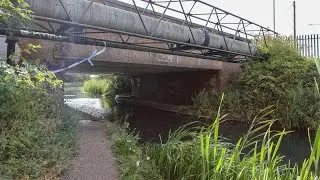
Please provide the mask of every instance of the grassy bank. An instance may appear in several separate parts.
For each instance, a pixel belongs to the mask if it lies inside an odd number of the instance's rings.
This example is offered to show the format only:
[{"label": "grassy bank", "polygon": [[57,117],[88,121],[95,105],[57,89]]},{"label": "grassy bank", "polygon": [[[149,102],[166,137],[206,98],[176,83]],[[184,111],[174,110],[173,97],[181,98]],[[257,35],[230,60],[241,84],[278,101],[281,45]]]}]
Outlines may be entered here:
[{"label": "grassy bank", "polygon": [[77,124],[73,113],[63,108],[63,98],[61,89],[59,88],[61,81],[57,79],[54,74],[43,69],[39,69],[33,66],[29,66],[24,68],[16,67],[10,67],[0,71],[0,162],[0,177],[11,179],[35,179],[39,178],[48,179],[56,177],[66,168],[69,161],[74,155],[77,133]]},{"label": "grassy bank", "polygon": [[130,133],[127,124],[122,124],[119,122],[110,123],[112,122],[107,122],[107,127],[108,137],[113,141],[112,149],[117,158],[118,163],[119,163],[121,179],[124,180],[146,180],[144,179],[153,180],[160,180],[164,179],[160,176],[159,168],[155,166],[154,161],[150,159],[145,152],[145,148],[138,143],[139,135],[135,133]]},{"label": "grassy bank", "polygon": [[[283,163],[283,157],[278,152],[283,137],[287,132],[271,132],[272,121],[262,121],[258,119],[253,123],[249,131],[246,135],[239,139],[235,145],[229,143],[222,138],[218,136],[220,118],[217,118],[209,127],[201,127],[200,132],[184,127],[169,135],[169,140],[159,145],[150,145],[147,155],[154,160],[164,179],[183,179],[198,180],[217,179],[221,180],[238,179],[242,180],[257,179],[276,180],[274,179],[285,180],[299,179],[310,180],[318,179],[319,175],[320,141],[320,130],[318,131],[316,139],[313,146],[313,150],[309,158],[305,160],[302,166]],[[263,141],[256,141],[257,136],[261,136]],[[260,131],[262,128],[266,128],[266,131]]]},{"label": "grassy bank", "polygon": [[254,119],[249,131],[234,144],[219,136],[219,132],[220,122],[224,119],[219,116],[213,120],[212,124],[207,126],[195,126],[191,123],[184,126],[173,132],[168,134],[168,140],[159,144],[138,144],[139,136],[128,129],[128,125],[116,125],[113,123],[108,123],[107,127],[109,134],[113,142],[113,149],[119,161],[122,179],[136,179],[140,180],[149,179],[163,179],[174,180],[178,179],[193,180],[204,180],[215,179],[228,180],[232,179],[245,180],[257,179],[272,180],[290,180],[294,179],[305,180],[316,180],[320,175],[319,167],[320,153],[320,129],[317,131],[315,139],[310,143],[312,150],[309,158],[305,159],[301,166],[284,162],[284,158],[278,151],[281,146],[283,137],[290,133],[286,131],[273,131],[272,127],[275,121],[266,119],[266,116],[271,113],[270,109],[266,109]]},{"label": "grassy bank", "polygon": [[38,179],[36,178],[45,179],[56,179],[62,172],[68,168],[70,162],[74,156],[76,151],[76,144],[78,132],[76,117],[70,110],[64,110],[63,115],[63,119],[60,123],[56,125],[54,132],[47,132],[48,134],[39,133],[29,129],[28,132],[22,132],[20,133],[26,137],[19,137],[11,135],[11,139],[7,138],[7,144],[2,144],[2,146],[8,146],[4,149],[10,148],[10,150],[3,150],[0,155],[1,156],[0,167],[0,179]]}]

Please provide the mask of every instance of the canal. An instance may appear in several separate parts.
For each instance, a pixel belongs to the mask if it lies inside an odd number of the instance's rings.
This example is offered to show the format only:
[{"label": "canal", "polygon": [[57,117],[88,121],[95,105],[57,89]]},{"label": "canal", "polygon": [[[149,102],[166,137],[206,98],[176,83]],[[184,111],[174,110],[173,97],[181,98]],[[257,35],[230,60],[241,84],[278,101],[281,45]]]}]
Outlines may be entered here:
[{"label": "canal", "polygon": [[[197,119],[182,115],[157,109],[139,105],[125,104],[118,104],[114,107],[106,102],[109,102],[103,99],[102,102],[105,102],[104,108],[106,108],[106,116],[112,116],[111,112],[112,112],[111,108],[117,108],[117,112],[121,112],[123,115],[128,114],[126,120],[129,124],[129,127],[132,131],[139,132],[142,144],[144,142],[160,143],[160,135],[162,140],[166,139],[170,131],[173,131],[187,123],[197,121]],[[310,146],[307,132],[294,132],[285,136],[279,150],[281,154],[285,156],[285,161],[295,163],[301,164],[305,158],[309,157],[310,151]],[[249,130],[249,124],[238,122],[231,122],[227,121],[221,123],[219,131],[221,136],[225,138],[232,143],[236,143],[240,137],[244,135]],[[65,88],[65,99],[77,99],[81,98],[81,101],[88,99],[88,103],[92,103],[88,97],[85,98],[79,87],[75,88],[76,87],[69,88]]]}]

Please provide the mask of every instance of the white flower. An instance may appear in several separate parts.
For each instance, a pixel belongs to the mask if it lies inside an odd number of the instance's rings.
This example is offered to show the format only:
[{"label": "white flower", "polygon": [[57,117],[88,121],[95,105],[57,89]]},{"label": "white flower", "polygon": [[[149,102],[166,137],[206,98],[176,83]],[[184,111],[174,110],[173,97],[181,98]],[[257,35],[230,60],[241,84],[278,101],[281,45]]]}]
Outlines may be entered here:
[{"label": "white flower", "polygon": [[148,156],[145,158],[148,160],[150,160],[150,157]]},{"label": "white flower", "polygon": [[136,164],[137,168],[140,164],[140,161],[137,161]]}]

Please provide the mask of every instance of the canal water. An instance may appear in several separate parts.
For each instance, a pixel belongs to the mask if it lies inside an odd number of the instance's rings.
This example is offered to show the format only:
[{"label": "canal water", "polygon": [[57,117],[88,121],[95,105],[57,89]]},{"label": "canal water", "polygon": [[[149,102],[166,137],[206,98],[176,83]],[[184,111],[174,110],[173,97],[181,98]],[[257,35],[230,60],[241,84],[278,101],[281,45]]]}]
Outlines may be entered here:
[{"label": "canal water", "polygon": [[[116,106],[120,112],[124,114],[128,114],[127,119],[130,129],[136,131],[134,132],[139,132],[142,142],[146,142],[160,143],[160,135],[162,140],[166,139],[170,131],[173,131],[185,124],[192,122],[197,120],[189,117],[170,112],[167,112],[143,106],[133,105],[128,105],[122,104]],[[296,163],[301,164],[305,158],[309,157],[310,151],[310,146],[307,133],[305,132],[294,132],[285,136],[280,147],[280,153],[285,156],[285,161],[291,161],[292,163]],[[249,125],[244,123],[236,122],[223,122],[220,126],[220,136],[228,139],[232,143],[236,143],[238,139],[242,136],[248,131]],[[65,92],[66,98],[77,98],[84,97],[79,88],[66,88]],[[106,105],[107,109],[107,112],[110,112],[110,105]]]}]

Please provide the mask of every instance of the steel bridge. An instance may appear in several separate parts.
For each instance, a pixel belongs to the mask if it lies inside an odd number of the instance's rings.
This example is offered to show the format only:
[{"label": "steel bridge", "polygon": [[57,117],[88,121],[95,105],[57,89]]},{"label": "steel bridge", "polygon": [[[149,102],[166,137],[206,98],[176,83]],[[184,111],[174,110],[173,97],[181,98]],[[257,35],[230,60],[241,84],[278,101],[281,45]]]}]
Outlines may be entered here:
[{"label": "steel bridge", "polygon": [[[231,62],[241,62],[247,58],[261,58],[256,55],[256,48],[255,41],[260,40],[265,41],[265,36],[276,34],[272,30],[200,0],[132,0],[132,5],[114,0],[25,0],[30,4],[30,9],[34,12],[32,24],[27,27],[20,27],[15,30],[4,28],[0,30],[0,34],[20,37],[24,37],[88,45],[101,46],[150,52],[198,58]],[[144,8],[137,5],[144,5]],[[116,36],[121,38],[112,38]]]}]

